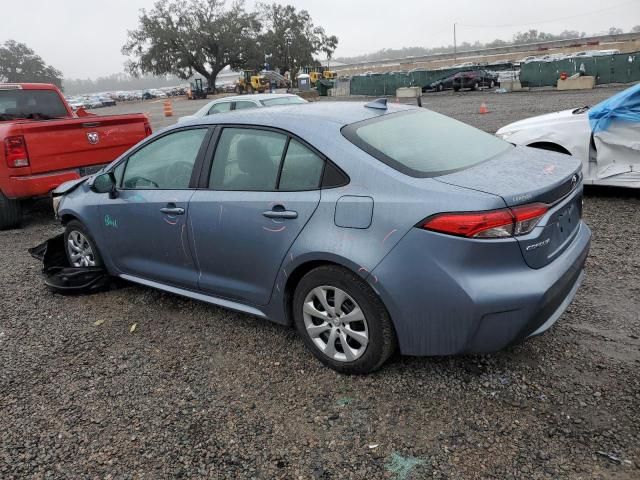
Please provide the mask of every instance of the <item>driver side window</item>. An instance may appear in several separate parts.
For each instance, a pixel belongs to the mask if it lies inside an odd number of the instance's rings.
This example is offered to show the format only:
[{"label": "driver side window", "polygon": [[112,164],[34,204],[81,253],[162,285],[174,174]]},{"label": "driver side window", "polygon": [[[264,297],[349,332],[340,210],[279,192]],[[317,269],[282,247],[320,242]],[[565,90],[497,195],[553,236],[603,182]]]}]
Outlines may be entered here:
[{"label": "driver side window", "polygon": [[122,183],[122,187],[126,189],[188,189],[195,161],[204,138],[207,132],[206,128],[195,129],[183,130],[166,135],[142,148],[130,156],[125,167]]}]

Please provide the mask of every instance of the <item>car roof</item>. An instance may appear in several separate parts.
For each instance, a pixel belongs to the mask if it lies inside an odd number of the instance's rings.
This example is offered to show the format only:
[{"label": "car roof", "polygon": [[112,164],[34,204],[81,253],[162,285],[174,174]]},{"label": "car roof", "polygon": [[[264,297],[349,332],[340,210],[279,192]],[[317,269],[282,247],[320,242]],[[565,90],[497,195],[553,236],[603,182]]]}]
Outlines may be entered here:
[{"label": "car roof", "polygon": [[357,122],[388,114],[415,109],[416,107],[389,102],[386,109],[369,108],[365,106],[368,102],[336,101],[318,101],[313,102],[289,105],[274,106],[263,109],[238,110],[218,115],[212,115],[178,124],[182,126],[189,124],[243,124],[281,128],[293,133],[310,132],[308,131],[322,132],[323,127],[336,126],[340,127]]},{"label": "car roof", "polygon": [[249,100],[253,100],[258,101],[275,98],[289,97],[293,97],[298,95],[292,94],[263,93],[262,94],[239,95],[224,97],[213,100],[214,102],[221,101],[228,101]]}]

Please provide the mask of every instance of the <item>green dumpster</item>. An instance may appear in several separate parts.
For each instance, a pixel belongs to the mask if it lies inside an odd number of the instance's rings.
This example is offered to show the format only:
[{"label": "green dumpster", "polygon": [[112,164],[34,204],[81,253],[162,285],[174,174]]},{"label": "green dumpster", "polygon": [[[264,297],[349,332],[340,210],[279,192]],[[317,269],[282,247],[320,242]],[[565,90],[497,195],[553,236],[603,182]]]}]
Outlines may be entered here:
[{"label": "green dumpster", "polygon": [[328,96],[328,91],[334,87],[334,85],[333,81],[329,80],[318,80],[317,84],[317,88],[319,95],[324,97]]}]

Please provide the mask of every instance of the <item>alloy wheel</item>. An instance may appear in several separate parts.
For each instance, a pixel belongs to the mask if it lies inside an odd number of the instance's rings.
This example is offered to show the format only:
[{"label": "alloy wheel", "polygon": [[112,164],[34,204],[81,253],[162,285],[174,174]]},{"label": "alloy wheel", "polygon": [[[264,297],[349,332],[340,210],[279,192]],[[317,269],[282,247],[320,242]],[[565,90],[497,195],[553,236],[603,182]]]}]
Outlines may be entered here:
[{"label": "alloy wheel", "polygon": [[310,291],[305,298],[303,306],[303,316],[306,332],[317,348],[326,356],[336,361],[345,362],[351,362],[356,360],[364,354],[369,342],[369,329],[364,313],[355,300],[343,290],[332,286],[318,286]]},{"label": "alloy wheel", "polygon": [[74,267],[82,267],[95,266],[95,256],[90,243],[86,236],[82,233],[76,230],[69,233],[67,243],[67,250],[70,263]]}]

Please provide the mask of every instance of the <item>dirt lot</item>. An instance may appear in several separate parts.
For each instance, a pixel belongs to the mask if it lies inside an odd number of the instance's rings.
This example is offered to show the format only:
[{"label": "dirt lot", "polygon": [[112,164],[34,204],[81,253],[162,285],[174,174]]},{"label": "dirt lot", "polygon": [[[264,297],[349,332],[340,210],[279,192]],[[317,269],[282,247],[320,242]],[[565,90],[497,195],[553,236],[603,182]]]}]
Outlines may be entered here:
[{"label": "dirt lot", "polygon": [[[344,377],[320,366],[305,349],[294,331],[243,315],[137,286],[84,297],[64,297],[50,294],[43,285],[38,265],[25,251],[60,230],[44,201],[30,205],[23,230],[0,232],[0,307],[0,478],[114,478],[397,479],[640,478],[640,192],[588,190],[585,200],[585,218],[594,233],[585,282],[569,310],[550,332],[523,345],[493,355],[446,358],[394,358],[378,373],[364,377]],[[613,88],[577,93],[539,92],[498,95],[491,93],[427,94],[427,106],[492,132],[505,123],[533,115],[593,103],[614,93]],[[156,129],[163,121],[160,103],[144,102],[101,111],[150,111]],[[190,113],[203,102],[176,101],[176,114]],[[477,111],[483,99],[492,113],[480,116]]]}]

